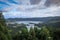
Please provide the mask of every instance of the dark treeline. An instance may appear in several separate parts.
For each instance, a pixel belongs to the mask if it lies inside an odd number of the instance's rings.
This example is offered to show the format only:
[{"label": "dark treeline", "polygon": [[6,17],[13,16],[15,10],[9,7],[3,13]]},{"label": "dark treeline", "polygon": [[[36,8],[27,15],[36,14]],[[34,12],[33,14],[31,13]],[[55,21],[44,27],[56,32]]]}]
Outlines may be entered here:
[{"label": "dark treeline", "polygon": [[[17,31],[16,31],[17,29],[16,30],[12,29],[14,28],[10,29],[6,26],[5,20],[2,14],[2,12],[0,12],[0,40],[60,40],[60,28],[48,27],[45,25],[40,28],[34,27],[33,29],[31,26],[30,30],[27,29],[25,25],[23,26],[25,27],[21,29]],[[21,27],[24,25],[20,26]],[[15,30],[16,32],[14,32]]]}]

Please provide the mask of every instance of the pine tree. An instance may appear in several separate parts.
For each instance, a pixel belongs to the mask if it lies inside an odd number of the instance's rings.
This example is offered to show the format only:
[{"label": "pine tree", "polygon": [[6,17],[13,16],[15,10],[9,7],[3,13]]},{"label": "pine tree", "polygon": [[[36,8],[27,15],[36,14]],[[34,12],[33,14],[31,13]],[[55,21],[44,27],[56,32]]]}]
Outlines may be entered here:
[{"label": "pine tree", "polygon": [[2,12],[0,12],[0,40],[11,40],[11,38],[7,28],[6,25],[4,17],[2,14]]},{"label": "pine tree", "polygon": [[29,37],[30,37],[29,40],[37,40],[36,34],[34,29],[32,27],[30,28]]},{"label": "pine tree", "polygon": [[0,12],[0,24],[4,26],[6,26],[4,16],[3,17],[2,12]]}]

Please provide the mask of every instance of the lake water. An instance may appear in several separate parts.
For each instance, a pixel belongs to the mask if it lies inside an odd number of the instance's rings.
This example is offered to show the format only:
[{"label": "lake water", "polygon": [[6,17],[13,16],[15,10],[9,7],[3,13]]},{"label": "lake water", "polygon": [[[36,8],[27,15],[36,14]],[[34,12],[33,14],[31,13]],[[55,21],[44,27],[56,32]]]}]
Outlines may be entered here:
[{"label": "lake water", "polygon": [[[23,23],[26,24],[26,26],[28,29],[29,31],[31,27],[34,28],[34,24],[43,23],[42,21],[16,21],[14,22],[9,22],[6,24],[15,24],[15,23],[19,24]],[[27,25],[27,24],[28,24],[29,25]]]},{"label": "lake water", "polygon": [[21,24],[22,23],[27,24],[32,23],[36,24],[34,23],[44,23],[41,21],[17,21],[13,22],[7,22],[10,23],[16,23]]}]

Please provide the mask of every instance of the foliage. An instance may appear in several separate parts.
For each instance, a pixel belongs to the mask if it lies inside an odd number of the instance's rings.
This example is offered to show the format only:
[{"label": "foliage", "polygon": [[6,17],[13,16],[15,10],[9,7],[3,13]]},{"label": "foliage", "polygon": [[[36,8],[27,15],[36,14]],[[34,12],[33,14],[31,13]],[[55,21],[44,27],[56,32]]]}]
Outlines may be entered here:
[{"label": "foliage", "polygon": [[2,14],[2,12],[0,12],[0,40],[11,40],[11,37],[6,26],[5,20]]}]

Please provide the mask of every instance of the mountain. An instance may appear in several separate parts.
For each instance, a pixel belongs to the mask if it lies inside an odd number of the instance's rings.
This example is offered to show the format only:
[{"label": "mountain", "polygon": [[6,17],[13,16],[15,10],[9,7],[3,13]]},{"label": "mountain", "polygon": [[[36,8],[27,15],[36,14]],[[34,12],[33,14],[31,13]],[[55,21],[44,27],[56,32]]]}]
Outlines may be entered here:
[{"label": "mountain", "polygon": [[7,21],[41,21],[45,22],[54,21],[60,21],[60,17],[58,16],[54,17],[42,17],[30,18],[9,18],[5,20]]}]

